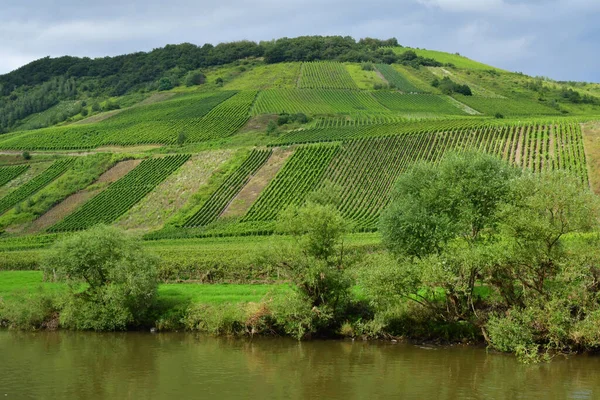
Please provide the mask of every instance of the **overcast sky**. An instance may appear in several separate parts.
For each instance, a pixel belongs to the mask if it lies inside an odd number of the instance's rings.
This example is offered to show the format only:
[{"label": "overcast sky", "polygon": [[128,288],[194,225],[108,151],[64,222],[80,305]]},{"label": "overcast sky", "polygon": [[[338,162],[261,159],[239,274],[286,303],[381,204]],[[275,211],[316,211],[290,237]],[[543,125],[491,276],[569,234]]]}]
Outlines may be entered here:
[{"label": "overcast sky", "polygon": [[564,80],[580,80],[600,82],[600,23],[600,0],[276,0],[76,0],[0,0],[0,73],[6,73],[33,60],[46,56],[76,55],[94,57],[149,50],[169,44],[188,42],[200,45],[245,39],[257,41],[304,35],[349,35],[358,38],[367,36],[381,38],[396,37],[402,45],[460,53],[474,59],[500,68]]}]

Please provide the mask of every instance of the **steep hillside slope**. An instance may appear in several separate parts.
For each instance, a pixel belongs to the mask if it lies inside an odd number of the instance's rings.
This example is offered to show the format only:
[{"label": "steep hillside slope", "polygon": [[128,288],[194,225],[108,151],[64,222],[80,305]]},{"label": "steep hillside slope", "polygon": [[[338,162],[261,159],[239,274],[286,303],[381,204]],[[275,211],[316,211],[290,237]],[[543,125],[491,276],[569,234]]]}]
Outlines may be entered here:
[{"label": "steep hillside slope", "polygon": [[[489,153],[533,172],[556,169],[568,170],[585,185],[598,183],[595,140],[590,140],[589,128],[600,116],[600,88],[592,84],[562,83],[538,79],[493,68],[458,55],[396,46],[393,42],[353,42],[351,50],[304,54],[303,40],[292,42],[238,45],[239,52],[220,63],[204,58],[185,64],[181,56],[168,65],[154,87],[134,84],[121,96],[80,89],[104,80],[86,75],[66,77],[64,81],[48,84],[58,77],[24,78],[23,72],[53,60],[41,61],[0,80],[23,82],[3,99],[5,107],[10,96],[25,96],[44,86],[50,96],[71,87],[77,94],[37,115],[21,118],[0,139],[0,199],[0,242],[42,243],[101,222],[145,232],[147,239],[262,235],[273,234],[279,214],[290,205],[301,204],[312,191],[331,183],[339,187],[342,197],[341,210],[358,231],[376,231],[380,213],[387,204],[394,181],[415,162],[437,162],[448,152],[473,150]],[[111,182],[98,182],[100,175],[124,159],[137,159],[135,168]],[[77,105],[78,115],[51,121],[54,111]],[[34,130],[40,121],[50,121],[56,125]],[[325,46],[328,38],[302,39]],[[64,59],[75,69],[81,61]],[[133,79],[131,70],[120,77]],[[591,122],[583,132],[581,124]]]}]

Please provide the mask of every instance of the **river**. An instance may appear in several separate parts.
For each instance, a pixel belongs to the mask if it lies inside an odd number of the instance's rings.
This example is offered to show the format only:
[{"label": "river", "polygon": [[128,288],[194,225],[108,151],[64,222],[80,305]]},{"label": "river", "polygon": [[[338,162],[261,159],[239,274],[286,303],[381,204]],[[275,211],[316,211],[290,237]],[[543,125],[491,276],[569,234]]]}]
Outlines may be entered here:
[{"label": "river", "polygon": [[41,332],[33,333],[0,331],[0,399],[338,399],[600,399],[600,358],[589,356],[559,357],[549,364],[525,365],[517,363],[513,356],[488,353],[485,349],[461,346],[435,347],[385,342],[319,341],[301,342],[285,339],[264,338],[251,340],[216,338],[186,334]]}]

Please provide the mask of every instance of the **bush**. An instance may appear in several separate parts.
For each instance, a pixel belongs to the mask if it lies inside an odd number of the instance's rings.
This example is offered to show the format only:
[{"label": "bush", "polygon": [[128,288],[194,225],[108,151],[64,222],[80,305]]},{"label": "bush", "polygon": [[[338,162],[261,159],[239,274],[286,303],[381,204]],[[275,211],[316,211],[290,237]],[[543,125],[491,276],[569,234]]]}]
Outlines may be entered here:
[{"label": "bush", "polygon": [[496,113],[495,113],[494,117],[497,119],[503,119],[504,117],[504,115],[502,113],[498,112]]},{"label": "bush", "polygon": [[191,72],[187,75],[185,80],[187,88],[188,87],[195,86],[199,85],[204,84],[206,80],[206,76],[203,73],[195,71],[197,72]]},{"label": "bush", "polygon": [[42,267],[46,277],[69,283],[69,292],[60,316],[61,324],[69,328],[84,330],[119,330],[142,324],[157,295],[157,259],[142,248],[139,242],[116,228],[101,225],[69,237],[55,244],[49,255],[43,260]]},{"label": "bush", "polygon": [[361,69],[367,71],[374,71],[375,69],[374,64],[370,62],[365,62],[361,63]]},{"label": "bush", "polygon": [[270,120],[267,125],[266,132],[267,135],[272,135],[276,133],[277,131],[277,124],[275,121],[271,120]]},{"label": "bush", "polygon": [[23,159],[28,160],[30,160],[32,158],[30,153],[28,151],[24,151],[22,154]]}]

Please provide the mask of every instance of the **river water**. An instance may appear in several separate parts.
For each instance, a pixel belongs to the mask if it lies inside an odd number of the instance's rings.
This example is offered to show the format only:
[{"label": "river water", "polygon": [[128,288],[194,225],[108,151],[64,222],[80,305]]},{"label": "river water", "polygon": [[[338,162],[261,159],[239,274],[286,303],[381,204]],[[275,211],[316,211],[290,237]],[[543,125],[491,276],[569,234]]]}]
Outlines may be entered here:
[{"label": "river water", "polygon": [[518,364],[511,355],[486,353],[485,349],[458,346],[442,348],[378,342],[326,341],[299,342],[283,339],[234,340],[175,333],[158,334],[142,333],[105,334],[58,332],[27,333],[0,331],[0,399],[308,399],[600,399],[600,358],[591,356],[561,357],[548,364],[530,366]]}]

